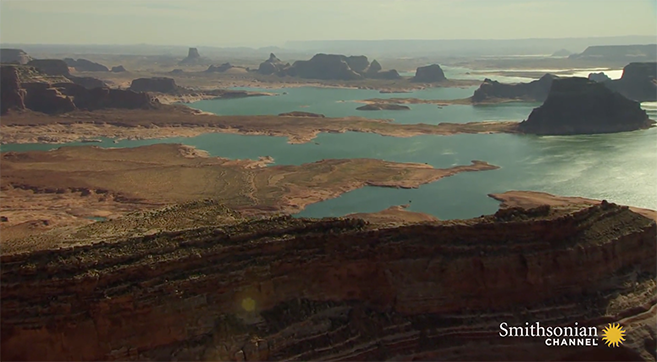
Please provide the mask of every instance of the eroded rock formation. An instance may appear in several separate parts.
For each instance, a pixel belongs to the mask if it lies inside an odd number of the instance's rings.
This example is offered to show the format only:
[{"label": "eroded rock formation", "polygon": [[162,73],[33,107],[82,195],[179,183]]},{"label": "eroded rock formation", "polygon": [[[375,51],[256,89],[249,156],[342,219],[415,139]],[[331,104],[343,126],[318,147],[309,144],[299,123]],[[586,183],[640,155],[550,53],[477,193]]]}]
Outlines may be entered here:
[{"label": "eroded rock formation", "polygon": [[182,65],[193,65],[205,63],[206,60],[200,56],[200,55],[197,48],[189,48],[188,52],[188,56],[182,60],[177,64]]},{"label": "eroded rock formation", "polygon": [[547,97],[554,80],[560,78],[550,74],[546,74],[539,79],[528,83],[506,84],[486,78],[479,88],[476,90],[471,98],[474,103],[482,103],[503,100],[536,101],[540,102],[544,101]]},{"label": "eroded rock formation", "polygon": [[364,79],[363,75],[359,74],[355,69],[349,65],[352,64],[362,71],[368,66],[363,66],[367,59],[366,57],[347,57],[343,55],[331,54],[317,54],[309,60],[305,61],[296,61],[287,71],[288,75],[304,78],[330,80],[351,80]]},{"label": "eroded rock formation", "polygon": [[413,82],[418,82],[429,83],[440,82],[446,80],[444,73],[440,66],[436,64],[421,67],[416,68],[416,75],[410,80]]},{"label": "eroded rock formation", "polygon": [[207,73],[216,72],[224,72],[232,68],[234,68],[234,66],[229,63],[224,63],[219,66],[211,65],[209,67],[205,72]]},{"label": "eroded rock formation", "polygon": [[[2,256],[1,310],[2,360],[357,360],[601,360],[600,356],[620,360],[654,360],[655,332],[654,314],[657,243],[655,222],[620,206],[604,202],[600,205],[565,208],[505,209],[493,215],[460,222],[431,222],[379,229],[357,219],[301,219],[286,217],[230,223],[162,232],[153,235],[84,245],[72,248]],[[521,326],[538,321],[544,326],[600,326],[619,320],[629,332],[621,347],[549,347],[543,338],[500,338],[500,322]],[[75,234],[93,238],[97,229],[112,229],[112,221]],[[185,221],[184,208],[177,208],[177,218]]]},{"label": "eroded rock formation", "polygon": [[[104,83],[94,78],[82,77],[59,77],[59,82],[36,81],[33,79],[39,79],[38,75],[32,74],[33,78],[23,82],[20,74],[21,68],[14,66],[2,66],[2,86],[0,90],[2,97],[2,114],[6,114],[10,109],[19,110],[27,109],[48,114],[59,114],[69,112],[77,109],[92,110],[105,108],[148,109],[159,107],[159,103],[148,94],[122,90],[104,88]],[[25,72],[40,72],[36,69],[30,67],[21,70]],[[101,86],[96,87],[98,81]],[[75,83],[68,81],[72,79]]]},{"label": "eroded rock formation", "polygon": [[69,67],[75,68],[76,71],[88,71],[92,72],[97,71],[101,71],[108,72],[109,70],[107,67],[101,64],[87,60],[88,59],[81,59],[65,58],[64,60]]},{"label": "eroded rock formation", "polygon": [[26,64],[32,66],[36,68],[45,74],[50,75],[70,76],[70,72],[68,66],[64,60],[58,59],[33,59]]},{"label": "eroded rock formation", "polygon": [[19,74],[17,67],[3,66],[0,69],[0,92],[1,96],[0,101],[0,114],[6,114],[11,109],[21,110],[25,109],[25,105],[24,100],[26,91],[21,87]]},{"label": "eroded rock formation", "polygon": [[281,76],[290,76],[311,79],[334,80],[356,80],[365,78],[382,79],[397,79],[402,78],[396,70],[382,71],[381,65],[375,60],[370,64],[366,56],[347,56],[336,54],[317,54],[309,60],[303,60],[297,61],[292,64],[282,62],[272,52],[269,59],[259,65],[258,73],[266,75],[275,74]]},{"label": "eroded rock formation", "polygon": [[279,59],[278,59],[274,53],[271,53],[269,59],[268,59],[260,64],[258,69],[258,73],[265,75],[269,75],[273,74],[280,75],[284,75],[285,69],[291,65],[288,63],[284,63]]},{"label": "eroded rock formation", "polygon": [[603,72],[599,72],[597,73],[589,73],[588,78],[590,80],[601,83],[602,82],[612,81],[610,80],[612,79]]},{"label": "eroded rock formation", "polygon": [[641,108],[639,103],[628,99],[616,92],[610,90],[603,84],[591,81],[585,78],[574,77],[554,80],[547,98],[541,106],[534,109],[527,119],[518,125],[521,132],[544,135],[588,134],[621,132],[647,128],[651,127],[654,123]]},{"label": "eroded rock formation", "polygon": [[120,66],[116,66],[112,67],[110,71],[114,73],[126,72],[127,71],[124,67],[123,65],[118,65]]},{"label": "eroded rock formation", "polygon": [[170,93],[179,91],[181,89],[176,84],[174,79],[166,77],[154,77],[152,78],[139,78],[132,81],[129,89],[133,91],[140,92],[149,92]]},{"label": "eroded rock formation", "polygon": [[610,81],[605,84],[611,89],[618,92],[627,98],[640,102],[649,101],[657,101],[657,62],[652,62],[648,63],[631,63],[624,67],[622,77],[617,80]]},{"label": "eroded rock formation", "polygon": [[1,48],[0,51],[0,63],[26,64],[32,59],[27,53],[20,49]]}]

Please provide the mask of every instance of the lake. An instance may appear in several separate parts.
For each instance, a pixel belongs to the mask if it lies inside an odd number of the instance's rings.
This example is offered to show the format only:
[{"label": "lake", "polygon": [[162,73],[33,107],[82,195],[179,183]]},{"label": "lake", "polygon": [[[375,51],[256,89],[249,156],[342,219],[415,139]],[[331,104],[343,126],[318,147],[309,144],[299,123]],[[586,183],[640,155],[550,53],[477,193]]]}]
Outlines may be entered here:
[{"label": "lake", "polygon": [[[465,164],[473,160],[481,160],[500,166],[499,170],[463,173],[414,189],[367,187],[346,193],[337,198],[311,205],[297,215],[311,217],[340,216],[357,212],[376,212],[395,205],[410,204],[409,210],[428,213],[443,219],[469,218],[495,212],[499,203],[486,195],[512,190],[529,190],[600,199],[627,205],[657,209],[657,129],[614,134],[573,136],[543,136],[496,134],[439,136],[427,135],[406,138],[387,137],[369,133],[321,134],[311,143],[297,145],[288,144],[286,138],[229,134],[206,134],[191,138],[174,138],[158,140],[120,141],[116,143],[108,139],[92,144],[103,147],[134,147],[157,143],[182,143],[208,151],[210,155],[238,159],[272,156],[277,164],[301,164],[331,158],[374,158],[400,162],[419,162],[442,168]],[[331,117],[360,116],[391,119],[400,123],[414,123],[467,122],[487,120],[523,121],[537,104],[520,103],[480,107],[462,106],[410,105],[412,111],[357,111],[355,100],[377,97],[411,97],[427,99],[451,99],[468,97],[474,89],[444,88],[421,90],[408,94],[381,94],[376,91],[332,88],[292,88],[277,90],[280,96],[194,102],[191,107],[219,114],[274,114],[298,110],[324,114]],[[2,145],[2,151],[48,150],[62,145]],[[657,116],[657,102],[641,104],[654,120]],[[89,145],[89,143],[72,143],[71,145]]]}]

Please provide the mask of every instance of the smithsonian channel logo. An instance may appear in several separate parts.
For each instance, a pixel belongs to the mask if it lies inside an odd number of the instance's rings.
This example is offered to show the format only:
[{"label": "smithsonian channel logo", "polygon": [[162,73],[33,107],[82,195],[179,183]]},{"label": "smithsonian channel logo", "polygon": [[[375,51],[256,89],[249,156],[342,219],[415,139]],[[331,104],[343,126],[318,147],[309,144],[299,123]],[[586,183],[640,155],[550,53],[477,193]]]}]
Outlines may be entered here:
[{"label": "smithsonian channel logo", "polygon": [[617,323],[611,323],[604,328],[599,332],[597,327],[589,327],[579,326],[577,322],[572,326],[541,326],[539,321],[533,324],[526,322],[524,326],[510,326],[505,321],[500,324],[499,336],[503,338],[517,337],[542,338],[547,346],[589,346],[594,347],[603,343],[609,347],[619,347],[625,340],[626,330]]}]

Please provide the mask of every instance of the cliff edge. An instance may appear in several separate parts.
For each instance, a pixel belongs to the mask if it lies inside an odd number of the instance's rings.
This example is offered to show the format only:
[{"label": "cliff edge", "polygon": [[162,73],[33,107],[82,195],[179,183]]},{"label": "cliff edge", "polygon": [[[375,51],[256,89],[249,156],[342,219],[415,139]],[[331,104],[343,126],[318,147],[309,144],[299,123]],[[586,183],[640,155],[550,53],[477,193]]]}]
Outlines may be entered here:
[{"label": "cliff edge", "polygon": [[[1,287],[2,360],[381,360],[655,360],[656,222],[615,204],[604,202],[598,205],[569,205],[564,207],[508,208],[478,219],[447,222],[427,222],[395,227],[376,227],[358,219],[305,219],[282,217],[248,221],[228,215],[232,222],[214,221],[212,225],[169,231],[114,241],[93,240],[93,230],[71,234],[91,238],[84,246],[2,256]],[[611,322],[621,322],[628,333],[622,346],[551,346],[546,338],[502,338],[500,325],[522,326],[539,321],[542,326],[585,326],[599,329]],[[189,221],[185,206],[154,212],[144,225],[152,227],[154,219],[173,216]],[[86,229],[121,230],[120,220],[92,224]],[[203,214],[197,202],[194,215]],[[215,216],[217,208],[206,201]]]}]

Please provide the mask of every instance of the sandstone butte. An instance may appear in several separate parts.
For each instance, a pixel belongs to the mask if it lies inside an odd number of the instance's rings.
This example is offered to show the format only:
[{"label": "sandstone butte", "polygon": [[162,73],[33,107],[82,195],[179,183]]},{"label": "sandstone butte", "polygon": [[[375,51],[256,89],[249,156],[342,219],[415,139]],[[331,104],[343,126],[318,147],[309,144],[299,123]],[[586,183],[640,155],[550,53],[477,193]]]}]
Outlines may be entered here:
[{"label": "sandstone butte", "polygon": [[[299,219],[288,217],[248,219],[212,201],[193,202],[89,225],[68,234],[67,238],[83,240],[82,245],[58,249],[1,255],[1,331],[3,360],[342,360],[655,360],[656,293],[656,222],[625,207],[605,202],[556,200],[542,193],[535,199],[552,205],[534,207],[531,193],[494,196],[516,207],[502,209],[495,214],[469,220],[425,222],[389,227],[349,218]],[[534,321],[553,326],[602,326],[619,321],[627,331],[626,341],[618,347],[547,347],[542,338],[500,338],[500,322],[518,325]],[[136,224],[149,229],[167,224],[167,229],[140,236],[120,237]]]}]

